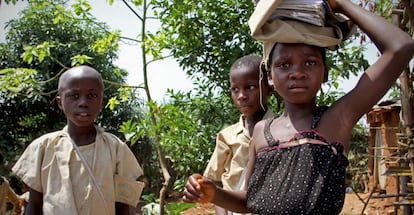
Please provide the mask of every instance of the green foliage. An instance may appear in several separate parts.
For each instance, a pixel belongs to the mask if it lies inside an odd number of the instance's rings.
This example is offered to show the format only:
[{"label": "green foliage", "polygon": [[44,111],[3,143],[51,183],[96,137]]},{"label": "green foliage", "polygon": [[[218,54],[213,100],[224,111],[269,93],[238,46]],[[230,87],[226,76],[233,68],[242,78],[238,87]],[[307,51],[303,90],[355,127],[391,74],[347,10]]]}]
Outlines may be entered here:
[{"label": "green foliage", "polygon": [[150,203],[142,207],[141,210],[143,215],[156,215],[160,214],[160,207],[158,203],[157,203],[151,202],[153,203]]},{"label": "green foliage", "polygon": [[392,9],[393,8],[395,7],[396,2],[395,0],[391,1],[387,0],[378,0],[374,2],[367,2],[366,8],[367,6],[370,10],[379,14],[390,21],[391,21]]},{"label": "green foliage", "polygon": [[[120,127],[122,132],[132,145],[137,145],[141,144],[138,140],[147,137],[155,137],[156,134],[160,137],[158,144],[163,151],[171,167],[171,174],[175,181],[173,189],[181,190],[187,178],[191,173],[203,171],[211,155],[215,145],[215,140],[217,132],[227,125],[232,124],[238,120],[239,115],[236,108],[234,108],[228,95],[223,95],[215,96],[210,93],[203,95],[202,93],[193,95],[190,93],[185,94],[180,92],[169,91],[170,99],[168,103],[159,105],[154,102],[148,102],[149,109],[155,110],[152,116],[148,110],[143,118],[139,122],[127,121]],[[150,151],[144,164],[144,169],[146,169],[146,175],[152,185],[152,189],[158,190],[161,183],[157,183],[160,179],[158,174],[154,174],[154,165],[158,160]],[[156,119],[156,125],[152,124],[151,118],[153,115]],[[153,139],[151,143],[155,143]]]},{"label": "green foliage", "polygon": [[208,85],[210,90],[229,90],[229,85],[227,81],[230,66],[236,59],[242,56],[253,53],[260,54],[261,52],[260,44],[255,41],[250,35],[250,31],[247,25],[248,18],[253,10],[253,5],[250,0],[234,1],[221,0],[217,1],[201,1],[179,0],[168,1],[162,0],[153,0],[156,10],[155,15],[160,18],[161,24],[161,30],[157,33],[163,42],[165,47],[171,50],[172,54],[178,61],[181,67],[185,69],[188,75],[196,79],[202,77],[206,78],[208,81],[203,83]]},{"label": "green foliage", "polygon": [[[195,206],[197,204],[193,203],[176,202],[173,202],[166,204],[165,209],[166,207],[166,214],[169,215],[179,215],[184,211]],[[159,215],[160,213],[160,205],[158,204],[159,203],[151,202],[142,207],[142,209],[141,210],[143,215]]]},{"label": "green foliage", "polygon": [[179,215],[184,211],[195,206],[197,204],[193,203],[190,203],[178,202],[176,203],[168,203],[166,206],[166,210],[168,215]]},{"label": "green foliage", "polygon": [[353,130],[350,147],[348,155],[349,165],[347,168],[347,185],[352,187],[354,191],[358,192],[359,191],[363,191],[363,187],[360,187],[359,181],[354,180],[354,178],[362,175],[363,174],[368,174],[368,138],[367,129],[362,124],[358,123]]},{"label": "green foliage", "polygon": [[[8,4],[9,3],[16,4],[17,0],[5,0],[5,3]],[[0,1],[0,6],[2,2],[3,1]]]},{"label": "green foliage", "polygon": [[[364,55],[364,52],[366,48],[366,44],[365,40],[360,38],[360,34],[357,33],[340,45],[338,50],[334,51],[327,51],[327,65],[329,69],[330,77],[330,83],[337,81],[339,76],[340,77],[348,80],[351,74],[356,75],[368,68],[369,64]],[[357,42],[359,38],[361,40]]]},{"label": "green foliage", "polygon": [[29,64],[31,64],[32,63],[34,58],[37,57],[40,62],[41,62],[46,58],[44,57],[50,56],[50,49],[54,47],[54,46],[50,44],[48,43],[50,42],[46,41],[41,44],[40,44],[35,47],[28,45],[29,46],[24,46],[23,48],[25,52],[23,54],[23,61]]},{"label": "green foliage", "polygon": [[143,195],[141,197],[147,204],[152,203],[157,203],[159,202],[154,193],[149,193],[151,194]]},{"label": "green foliage", "polygon": [[116,108],[103,110],[97,121],[108,131],[119,134],[118,129],[122,121],[129,119],[138,120],[137,109],[128,106],[138,104],[140,100],[125,100],[125,95],[130,92],[132,97],[136,98],[134,91],[118,91],[119,86],[123,84],[127,73],[113,64],[117,56],[119,32],[111,33],[106,25],[98,22],[92,17],[87,18],[90,8],[85,0],[77,1],[72,8],[63,1],[56,1],[30,1],[28,7],[21,11],[20,17],[7,22],[5,42],[0,44],[0,108],[4,116],[0,119],[0,175],[7,175],[11,167],[27,144],[37,137],[45,133],[62,128],[66,122],[63,114],[58,108],[54,101],[56,95],[57,79],[63,70],[74,65],[84,64],[91,65],[101,72],[105,82],[105,95],[109,98],[119,96],[121,103]]},{"label": "green foliage", "polygon": [[42,92],[41,83],[36,79],[37,71],[33,69],[19,68],[10,68],[6,69],[0,70],[0,88],[1,96],[6,99],[12,99],[17,97],[17,95],[21,94],[25,95],[25,101],[33,99],[38,99]]}]

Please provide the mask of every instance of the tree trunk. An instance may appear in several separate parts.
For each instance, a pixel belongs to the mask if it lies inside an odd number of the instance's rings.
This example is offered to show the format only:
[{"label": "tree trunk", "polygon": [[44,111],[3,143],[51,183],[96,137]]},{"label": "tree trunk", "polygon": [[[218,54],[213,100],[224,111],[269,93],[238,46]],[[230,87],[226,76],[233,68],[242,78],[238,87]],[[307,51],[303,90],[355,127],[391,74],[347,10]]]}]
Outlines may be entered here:
[{"label": "tree trunk", "polygon": [[157,144],[157,152],[162,172],[164,178],[164,182],[159,194],[160,194],[160,213],[161,215],[165,214],[164,209],[165,211],[165,207],[166,201],[165,203],[167,193],[171,182],[171,176],[168,170],[167,164],[165,160],[162,152],[159,146]]}]

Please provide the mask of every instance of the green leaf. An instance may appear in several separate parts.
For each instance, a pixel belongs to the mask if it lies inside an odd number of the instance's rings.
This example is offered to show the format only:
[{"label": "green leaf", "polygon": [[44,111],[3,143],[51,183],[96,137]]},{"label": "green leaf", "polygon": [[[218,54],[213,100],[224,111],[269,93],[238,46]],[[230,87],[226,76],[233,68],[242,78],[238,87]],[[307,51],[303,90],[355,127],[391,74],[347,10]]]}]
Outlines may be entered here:
[{"label": "green leaf", "polygon": [[84,54],[80,55],[76,55],[70,58],[71,60],[71,66],[73,66],[82,65],[87,63],[89,64],[93,58],[86,55],[82,55]]},{"label": "green leaf", "polygon": [[107,108],[108,106],[110,110],[114,110],[116,105],[120,104],[121,103],[116,97],[112,97],[112,99],[111,97],[106,105]]},{"label": "green leaf", "polygon": [[142,4],[143,1],[141,0],[133,0],[133,4],[137,6],[143,5]]},{"label": "green leaf", "polygon": [[194,203],[174,202],[176,203],[170,203],[166,204],[166,210],[168,215],[180,215],[180,213],[188,209],[196,206],[196,204]]}]

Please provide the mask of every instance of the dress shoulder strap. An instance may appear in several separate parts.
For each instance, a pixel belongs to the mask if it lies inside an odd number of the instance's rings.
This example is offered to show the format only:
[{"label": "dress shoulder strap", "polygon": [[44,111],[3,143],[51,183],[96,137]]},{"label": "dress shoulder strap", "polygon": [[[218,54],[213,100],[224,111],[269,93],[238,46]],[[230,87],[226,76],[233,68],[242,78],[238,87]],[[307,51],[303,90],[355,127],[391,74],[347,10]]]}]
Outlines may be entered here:
[{"label": "dress shoulder strap", "polygon": [[319,106],[318,108],[317,106],[313,112],[311,127],[311,129],[315,129],[317,126],[323,114],[329,107],[327,106]]},{"label": "dress shoulder strap", "polygon": [[274,137],[272,135],[270,131],[270,126],[273,121],[277,116],[270,118],[266,120],[264,128],[264,136],[269,146],[277,146],[279,143],[279,141],[276,141]]}]

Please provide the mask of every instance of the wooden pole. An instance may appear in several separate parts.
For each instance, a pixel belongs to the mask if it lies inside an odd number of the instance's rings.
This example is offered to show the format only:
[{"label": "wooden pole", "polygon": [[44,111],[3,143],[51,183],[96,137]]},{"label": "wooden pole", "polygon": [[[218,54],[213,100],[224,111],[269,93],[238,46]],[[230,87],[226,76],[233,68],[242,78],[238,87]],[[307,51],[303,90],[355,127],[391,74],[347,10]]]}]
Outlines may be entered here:
[{"label": "wooden pole", "polygon": [[[399,77],[400,84],[401,104],[402,108],[403,130],[407,139],[408,151],[407,162],[409,162],[411,167],[411,173],[412,177],[411,182],[414,182],[414,151],[413,132],[414,118],[413,95],[414,93],[412,81],[410,77],[410,70],[408,65],[407,68],[403,71]],[[397,25],[400,29],[405,30],[407,22],[412,23],[412,6],[409,0],[403,0],[400,2],[404,5],[404,10],[400,9],[396,10],[393,10],[392,16],[393,24]],[[409,206],[403,206],[403,214],[406,215],[412,214],[411,207]],[[403,186],[403,192],[406,187],[408,179],[402,181],[401,185]],[[400,12],[403,11],[403,13]]]}]

